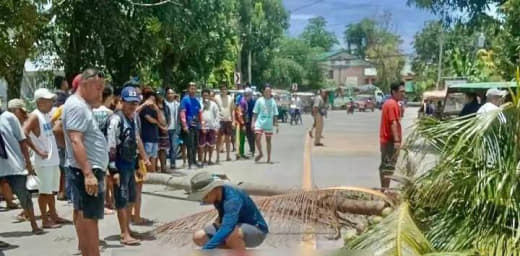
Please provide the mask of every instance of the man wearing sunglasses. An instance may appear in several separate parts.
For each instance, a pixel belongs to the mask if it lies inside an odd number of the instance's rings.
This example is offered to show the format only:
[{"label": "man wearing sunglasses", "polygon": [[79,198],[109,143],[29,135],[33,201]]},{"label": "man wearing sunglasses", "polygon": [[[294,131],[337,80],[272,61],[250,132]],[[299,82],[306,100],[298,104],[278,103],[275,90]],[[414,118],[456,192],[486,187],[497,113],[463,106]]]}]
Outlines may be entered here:
[{"label": "man wearing sunglasses", "polygon": [[102,73],[94,69],[86,69],[81,75],[81,79],[75,94],[70,96],[64,105],[63,112],[63,127],[65,135],[66,153],[72,176],[72,188],[74,211],[74,218],[80,249],[83,255],[99,256],[99,241],[98,220],[103,218],[104,210],[104,200],[105,190],[103,181],[105,176],[105,171],[108,164],[108,149],[107,142],[93,115],[92,109],[102,104],[102,95],[104,88],[104,77]]}]

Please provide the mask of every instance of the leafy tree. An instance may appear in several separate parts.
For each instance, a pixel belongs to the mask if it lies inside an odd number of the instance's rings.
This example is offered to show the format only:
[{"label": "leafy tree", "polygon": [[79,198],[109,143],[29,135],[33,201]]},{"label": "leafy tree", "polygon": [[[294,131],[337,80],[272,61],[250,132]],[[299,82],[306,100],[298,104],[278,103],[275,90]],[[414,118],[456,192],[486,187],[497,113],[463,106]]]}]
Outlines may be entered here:
[{"label": "leafy tree", "polygon": [[38,8],[47,1],[11,0],[0,1],[0,78],[2,77],[7,81],[8,87],[8,98],[15,98],[20,97],[20,89],[23,76],[24,66],[26,60],[34,55],[35,51],[35,45],[41,35],[41,31],[47,20]]},{"label": "leafy tree", "polygon": [[269,67],[274,57],[272,51],[276,46],[277,41],[283,36],[283,32],[288,28],[288,20],[289,16],[283,5],[281,0],[239,0],[237,27],[239,34],[239,52],[238,69],[243,75],[243,81],[249,80],[247,68],[249,64],[251,68],[251,79],[254,84],[264,84],[270,81],[264,77],[265,72]]},{"label": "leafy tree", "polygon": [[323,16],[319,16],[310,19],[302,34],[301,33],[301,38],[311,47],[319,47],[328,52],[335,44],[339,43],[334,33],[326,30],[327,22]]},{"label": "leafy tree", "polygon": [[137,65],[146,58],[151,50],[150,45],[151,39],[146,30],[146,26],[149,13],[147,8],[136,6],[125,0],[102,0],[95,4],[88,0],[66,1],[60,1],[54,0],[52,6],[52,13],[55,17],[55,24],[50,27],[47,37],[51,41],[52,51],[56,52],[63,62],[66,75],[70,79],[77,73],[88,67],[96,67],[106,70],[112,79],[115,86],[120,86],[133,75],[137,74]]},{"label": "leafy tree", "polygon": [[460,15],[460,11],[466,12],[470,19],[477,18],[485,14],[485,13],[493,4],[498,6],[508,1],[505,0],[474,0],[470,1],[466,0],[408,0],[408,4],[421,8],[427,9],[431,11],[435,14],[439,14],[444,15],[445,21],[449,21],[448,22],[458,18],[456,17]]},{"label": "leafy tree", "polygon": [[157,52],[154,58],[158,58],[155,68],[162,80],[162,86],[174,86],[182,90],[191,81],[197,81],[201,83],[205,83],[213,68],[220,65],[225,58],[228,50],[227,46],[233,38],[234,31],[233,27],[235,8],[234,1],[228,0],[212,0],[208,1],[196,0],[194,1],[178,1],[179,5],[166,5],[153,8],[153,17],[150,22],[150,30],[153,34],[154,42]]},{"label": "leafy tree", "polygon": [[[400,74],[405,62],[404,58],[399,47],[401,40],[399,36],[390,31],[391,24],[390,19],[391,17],[389,13],[385,13],[380,21],[365,19],[358,23],[348,25],[344,33],[346,44],[355,44],[362,47],[358,48],[358,54],[375,64],[377,71],[377,79],[376,83],[383,89],[388,90],[392,82],[400,80]],[[365,45],[360,43],[365,41]]]},{"label": "leafy tree", "polygon": [[355,54],[364,58],[366,52],[368,44],[375,42],[377,34],[376,31],[377,24],[373,19],[366,18],[357,23],[347,25],[346,29],[344,32],[344,40],[348,46],[348,50],[352,52],[352,48],[355,47],[354,55]]},{"label": "leafy tree", "polygon": [[277,87],[289,89],[292,84],[295,83],[299,84],[301,90],[310,89],[317,89],[323,87],[324,81],[324,77],[322,69],[317,60],[317,55],[323,51],[320,47],[312,48],[305,42],[301,39],[295,38],[284,37],[278,43],[279,47],[274,50],[275,56],[268,68],[264,73],[265,79]]}]

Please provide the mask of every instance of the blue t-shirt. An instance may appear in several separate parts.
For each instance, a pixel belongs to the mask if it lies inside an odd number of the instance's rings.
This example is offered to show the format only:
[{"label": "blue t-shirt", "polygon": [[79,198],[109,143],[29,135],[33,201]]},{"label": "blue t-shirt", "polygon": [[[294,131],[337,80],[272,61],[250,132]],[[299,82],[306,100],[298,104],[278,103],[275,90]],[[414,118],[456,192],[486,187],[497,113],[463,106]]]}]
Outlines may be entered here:
[{"label": "blue t-shirt", "polygon": [[158,143],[159,141],[159,127],[155,124],[151,123],[146,120],[145,116],[148,115],[153,118],[157,119],[158,118],[158,114],[155,110],[150,107],[146,107],[140,112],[141,126],[141,138],[144,144],[145,143]]},{"label": "blue t-shirt", "polygon": [[180,107],[181,111],[185,109],[186,119],[187,125],[190,127],[195,127],[199,128],[200,126],[199,113],[201,109],[201,105],[198,99],[194,97],[189,97],[191,96],[187,95],[182,99]]},{"label": "blue t-shirt", "polygon": [[256,227],[265,233],[269,232],[267,224],[256,205],[250,197],[246,193],[239,189],[225,184],[222,188],[222,201],[217,203],[214,205],[218,212],[221,225],[220,226],[212,238],[204,245],[203,249],[214,249],[221,245],[232,232],[237,224],[245,223]]}]

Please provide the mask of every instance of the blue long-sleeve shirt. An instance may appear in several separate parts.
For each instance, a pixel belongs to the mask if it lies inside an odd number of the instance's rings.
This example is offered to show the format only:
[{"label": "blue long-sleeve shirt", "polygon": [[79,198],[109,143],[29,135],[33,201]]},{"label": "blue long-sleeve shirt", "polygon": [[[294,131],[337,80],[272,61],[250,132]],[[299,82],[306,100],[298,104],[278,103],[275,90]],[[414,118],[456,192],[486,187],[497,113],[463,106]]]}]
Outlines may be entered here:
[{"label": "blue long-sleeve shirt", "polygon": [[253,200],[244,192],[241,190],[225,184],[222,188],[222,200],[214,205],[218,212],[221,225],[220,226],[214,236],[204,245],[202,249],[213,249],[223,244],[227,237],[232,233],[238,223],[239,224],[244,223],[258,227],[263,232],[268,233],[268,227],[265,221]]}]

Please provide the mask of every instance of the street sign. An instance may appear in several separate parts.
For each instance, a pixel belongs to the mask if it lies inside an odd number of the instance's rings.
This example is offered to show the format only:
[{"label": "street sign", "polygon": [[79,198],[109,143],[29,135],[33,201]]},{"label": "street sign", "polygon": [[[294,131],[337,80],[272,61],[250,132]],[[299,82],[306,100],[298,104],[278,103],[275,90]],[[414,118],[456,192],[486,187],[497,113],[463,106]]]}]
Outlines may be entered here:
[{"label": "street sign", "polygon": [[239,72],[234,72],[234,80],[235,84],[241,84],[241,73]]},{"label": "street sign", "polygon": [[291,90],[294,92],[298,91],[298,84],[297,83],[293,83],[291,87]]}]

